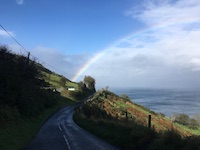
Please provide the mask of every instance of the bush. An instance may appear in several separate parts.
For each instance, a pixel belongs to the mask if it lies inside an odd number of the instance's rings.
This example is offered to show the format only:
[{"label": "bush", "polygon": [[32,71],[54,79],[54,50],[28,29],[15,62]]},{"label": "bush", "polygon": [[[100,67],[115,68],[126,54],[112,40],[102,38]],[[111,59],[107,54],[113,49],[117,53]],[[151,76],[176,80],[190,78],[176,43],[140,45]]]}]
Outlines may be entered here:
[{"label": "bush", "polygon": [[7,123],[5,122],[16,121],[20,118],[20,113],[18,111],[16,107],[11,108],[10,106],[0,106],[0,124],[2,122]]},{"label": "bush", "polygon": [[122,98],[128,101],[131,101],[131,98],[125,94],[122,94],[121,97]]},{"label": "bush", "polygon": [[95,105],[91,105],[91,106],[87,104],[86,104],[82,107],[82,111],[85,116],[89,118],[92,116],[95,118],[99,119],[102,118],[109,118],[109,117],[105,111],[100,109],[99,107]]},{"label": "bush", "polygon": [[62,87],[66,87],[65,86],[67,79],[66,78],[62,76],[60,79],[60,84]]},{"label": "bush", "polygon": [[191,120],[190,118],[190,121],[189,128],[194,129],[198,129],[199,124],[198,121],[192,118]]},{"label": "bush", "polygon": [[183,125],[187,126],[192,129],[197,129],[199,125],[198,121],[192,118],[191,119],[188,115],[182,114],[178,114],[180,115],[176,115],[174,121],[175,122],[176,122]]},{"label": "bush", "polygon": [[0,47],[0,107],[1,110],[0,115],[0,122],[13,121],[20,116],[26,117],[30,117],[35,116],[41,113],[44,109],[52,106],[56,104],[56,102],[53,97],[53,93],[49,91],[40,89],[45,85],[47,85],[44,80],[41,80],[38,78],[40,75],[37,68],[39,66],[35,62],[30,60],[26,57],[12,54],[6,47]]},{"label": "bush", "polygon": [[176,122],[183,125],[188,126],[190,122],[190,119],[188,115],[182,114],[180,114],[176,116],[174,122]]}]

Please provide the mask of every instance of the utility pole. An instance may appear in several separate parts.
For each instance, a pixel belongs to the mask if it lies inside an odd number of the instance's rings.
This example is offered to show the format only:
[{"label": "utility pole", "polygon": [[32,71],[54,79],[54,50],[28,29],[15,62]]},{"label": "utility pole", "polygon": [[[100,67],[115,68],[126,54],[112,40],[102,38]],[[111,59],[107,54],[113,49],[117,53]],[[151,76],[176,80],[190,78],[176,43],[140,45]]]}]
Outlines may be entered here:
[{"label": "utility pole", "polygon": [[27,62],[27,66],[29,64],[30,56],[30,52],[28,52]]}]

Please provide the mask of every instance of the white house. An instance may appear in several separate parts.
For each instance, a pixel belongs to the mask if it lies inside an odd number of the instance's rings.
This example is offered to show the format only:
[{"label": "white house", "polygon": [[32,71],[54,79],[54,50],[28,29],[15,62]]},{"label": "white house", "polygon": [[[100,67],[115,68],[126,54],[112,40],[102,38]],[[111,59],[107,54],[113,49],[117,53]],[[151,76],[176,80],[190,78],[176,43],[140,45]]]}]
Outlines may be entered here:
[{"label": "white house", "polygon": [[67,90],[71,91],[75,91],[75,88],[73,87],[67,87]]}]

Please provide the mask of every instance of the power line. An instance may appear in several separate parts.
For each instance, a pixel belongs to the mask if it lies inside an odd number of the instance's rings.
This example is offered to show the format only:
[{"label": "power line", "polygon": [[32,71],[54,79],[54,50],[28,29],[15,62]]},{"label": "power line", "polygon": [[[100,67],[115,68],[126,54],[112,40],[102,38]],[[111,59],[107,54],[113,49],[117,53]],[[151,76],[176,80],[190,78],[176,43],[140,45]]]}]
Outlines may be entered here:
[{"label": "power line", "polygon": [[32,57],[36,59],[44,65],[46,65],[52,68],[62,72],[63,73],[67,74],[71,76],[74,76],[74,74],[71,74],[62,70],[62,69],[56,67],[42,60],[37,57],[36,57],[31,54],[30,54]]},{"label": "power line", "polygon": [[28,51],[15,39],[5,28],[1,25],[0,25],[3,30],[16,42],[18,44],[28,53]]},{"label": "power line", "polygon": [[[42,62],[47,65],[50,66],[50,67],[62,72],[71,76],[74,76],[74,74],[71,74],[64,71],[50,64],[49,64],[42,60],[37,57],[33,56],[35,55],[30,54],[30,56],[31,56],[35,59],[36,59],[41,62]],[[28,53],[30,52],[28,51],[23,47],[25,46],[21,46],[23,45],[15,39],[4,27],[0,24],[1,28],[16,42],[22,49]]]}]

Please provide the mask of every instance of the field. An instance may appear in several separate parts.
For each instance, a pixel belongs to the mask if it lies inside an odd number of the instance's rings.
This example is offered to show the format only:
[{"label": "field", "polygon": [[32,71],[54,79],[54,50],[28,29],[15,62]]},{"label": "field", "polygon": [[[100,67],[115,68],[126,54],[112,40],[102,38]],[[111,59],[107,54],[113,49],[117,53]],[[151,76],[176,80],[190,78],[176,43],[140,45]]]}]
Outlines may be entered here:
[{"label": "field", "polygon": [[[60,88],[61,87],[60,82],[60,80],[62,76],[59,75],[52,72],[47,72],[41,71],[41,73],[43,76],[42,78],[52,86],[56,88]],[[69,80],[67,80],[65,86],[68,87],[73,87],[78,90],[79,90],[78,88],[78,84]]]}]

